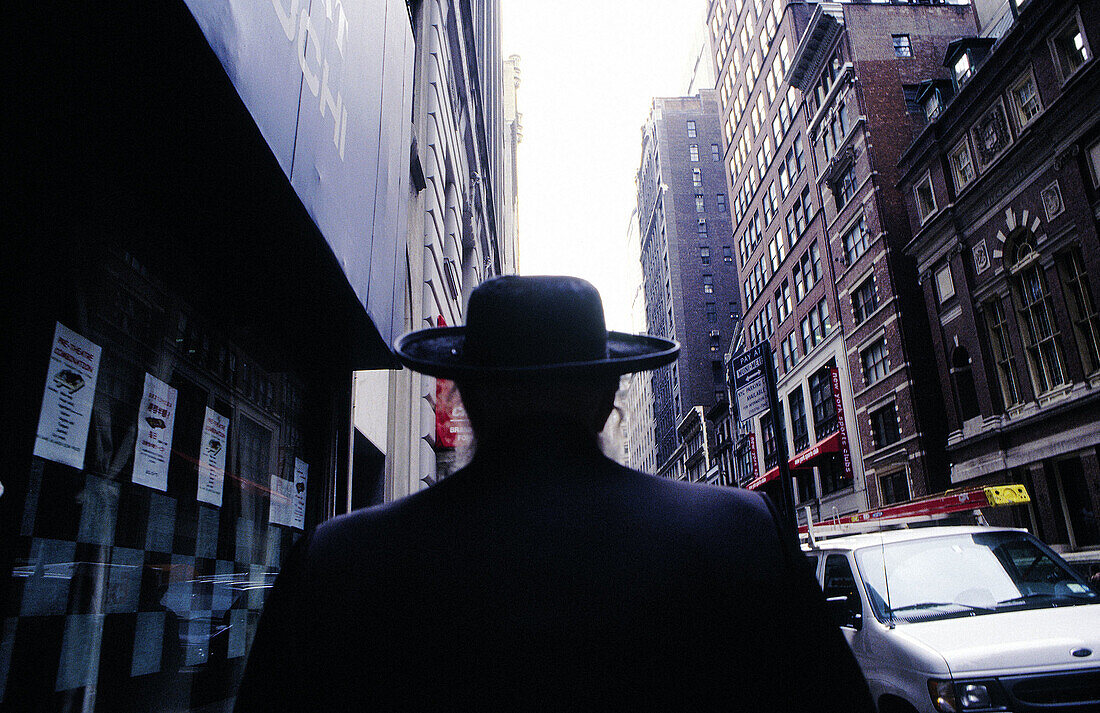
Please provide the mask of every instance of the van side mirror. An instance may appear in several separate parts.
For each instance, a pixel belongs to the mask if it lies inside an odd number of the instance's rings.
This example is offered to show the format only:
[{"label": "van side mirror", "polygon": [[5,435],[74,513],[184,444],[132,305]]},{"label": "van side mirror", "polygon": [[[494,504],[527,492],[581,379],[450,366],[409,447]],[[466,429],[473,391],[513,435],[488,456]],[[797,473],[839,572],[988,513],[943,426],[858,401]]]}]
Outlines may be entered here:
[{"label": "van side mirror", "polygon": [[826,598],[826,608],[833,622],[838,626],[860,629],[862,625],[862,613],[858,596],[852,595],[839,595]]}]

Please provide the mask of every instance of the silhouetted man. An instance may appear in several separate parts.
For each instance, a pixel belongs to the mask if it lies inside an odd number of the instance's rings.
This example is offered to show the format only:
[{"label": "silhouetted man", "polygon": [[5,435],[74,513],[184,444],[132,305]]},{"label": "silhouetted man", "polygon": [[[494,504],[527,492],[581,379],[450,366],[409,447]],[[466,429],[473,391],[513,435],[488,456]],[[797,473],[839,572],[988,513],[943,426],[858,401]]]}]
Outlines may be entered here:
[{"label": "silhouetted man", "polygon": [[658,478],[622,467],[599,453],[597,437],[613,408],[620,375],[669,364],[679,352],[676,343],[656,337],[607,332],[597,290],[583,280],[565,277],[501,277],[484,282],[470,297],[466,326],[423,330],[401,338],[395,351],[404,364],[428,375],[456,380],[476,437],[472,462],[445,480],[408,498],[335,518],[302,540],[288,559],[263,614],[237,703],[238,711],[333,711],[387,709],[625,710],[872,711],[866,684],[840,631],[827,620],[823,599],[802,556],[765,498],[747,491],[689,484]]}]

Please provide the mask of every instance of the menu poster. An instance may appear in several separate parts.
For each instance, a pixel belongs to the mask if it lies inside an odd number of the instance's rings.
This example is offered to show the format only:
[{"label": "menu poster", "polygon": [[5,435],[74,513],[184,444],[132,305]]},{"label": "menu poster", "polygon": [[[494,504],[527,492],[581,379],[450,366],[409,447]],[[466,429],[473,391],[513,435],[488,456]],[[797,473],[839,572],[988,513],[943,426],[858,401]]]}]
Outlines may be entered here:
[{"label": "menu poster", "polygon": [[177,398],[177,390],[146,372],[143,394],[138,418],[135,457],[132,480],[138,484],[162,491],[167,491],[167,479]]},{"label": "menu poster", "polygon": [[79,469],[83,466],[102,348],[59,323],[56,323],[33,454],[39,457]]},{"label": "menu poster", "polygon": [[229,419],[208,407],[206,408],[199,453],[197,499],[218,507],[222,505]]},{"label": "menu poster", "polygon": [[291,522],[293,494],[293,483],[274,474],[270,474],[270,493],[269,520],[270,524],[289,526]]},{"label": "menu poster", "polygon": [[293,511],[289,525],[300,530],[305,530],[306,495],[309,465],[299,459],[295,458],[294,477],[294,490]]}]

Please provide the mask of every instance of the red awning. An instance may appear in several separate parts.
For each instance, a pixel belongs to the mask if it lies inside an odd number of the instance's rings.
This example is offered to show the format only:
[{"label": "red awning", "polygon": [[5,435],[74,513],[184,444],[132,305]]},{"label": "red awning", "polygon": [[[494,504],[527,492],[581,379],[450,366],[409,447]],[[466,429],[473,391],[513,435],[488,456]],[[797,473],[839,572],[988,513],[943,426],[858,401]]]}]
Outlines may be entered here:
[{"label": "red awning", "polygon": [[840,434],[838,430],[814,446],[801,452],[793,457],[789,462],[790,469],[806,469],[814,467],[819,459],[827,454],[836,453],[840,452]]},{"label": "red awning", "polygon": [[764,485],[778,477],[780,472],[778,466],[768,471],[763,475],[751,481],[744,487],[755,490],[760,488]]}]

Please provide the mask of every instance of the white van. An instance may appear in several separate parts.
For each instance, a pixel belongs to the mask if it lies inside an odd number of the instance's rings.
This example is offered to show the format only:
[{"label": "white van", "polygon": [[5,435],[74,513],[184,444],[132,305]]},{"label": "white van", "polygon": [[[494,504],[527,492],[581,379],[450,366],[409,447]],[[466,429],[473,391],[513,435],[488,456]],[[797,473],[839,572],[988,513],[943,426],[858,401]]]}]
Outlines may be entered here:
[{"label": "white van", "polygon": [[838,537],[804,545],[829,605],[860,664],[880,713],[914,712],[941,713],[998,711],[1063,713],[1100,710],[1100,596],[1051,549],[1023,530],[982,526],[952,526],[895,530]]}]

